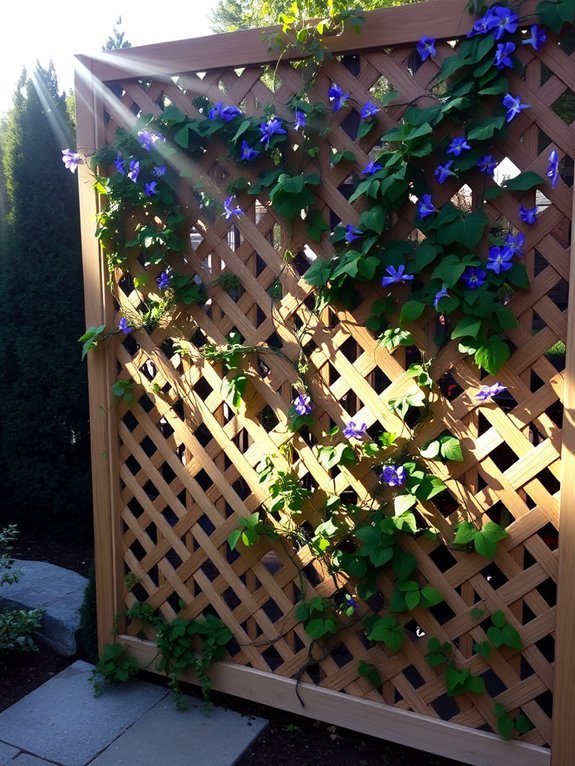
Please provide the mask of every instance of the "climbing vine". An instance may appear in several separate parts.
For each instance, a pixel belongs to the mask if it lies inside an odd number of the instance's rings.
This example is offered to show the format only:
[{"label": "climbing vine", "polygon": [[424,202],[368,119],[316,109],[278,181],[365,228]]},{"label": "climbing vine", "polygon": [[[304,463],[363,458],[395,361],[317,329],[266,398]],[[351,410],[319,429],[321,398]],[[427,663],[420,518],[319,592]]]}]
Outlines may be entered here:
[{"label": "climbing vine", "polygon": [[[127,281],[138,297],[140,308],[123,306],[117,327],[91,327],[82,337],[83,355],[114,334],[150,333],[159,325],[170,327],[172,347],[183,357],[221,366],[225,401],[236,411],[243,407],[254,366],[267,355],[283,357],[295,370],[294,397],[284,415],[284,427],[293,434],[278,453],[266,455],[256,470],[269,498],[258,511],[243,516],[227,539],[231,550],[258,545],[263,538],[287,551],[300,573],[301,599],[294,612],[312,643],[328,641],[349,626],[360,624],[366,641],[394,653],[401,651],[407,631],[400,615],[441,605],[445,596],[426,580],[411,549],[412,539],[440,537],[419,511],[446,490],[444,481],[428,469],[430,463],[462,462],[465,457],[461,442],[447,430],[419,448],[409,436],[429,418],[430,397],[437,392],[432,363],[423,350],[405,372],[410,387],[385,403],[405,425],[401,433],[376,433],[357,418],[323,432],[316,421],[311,381],[315,372],[303,342],[306,328],[292,328],[299,350],[293,355],[271,345],[250,345],[235,331],[224,345],[205,344],[195,350],[179,330],[193,304],[204,307],[215,289],[236,296],[242,281],[227,271],[210,283],[188,274],[183,257],[188,247],[188,215],[172,191],[183,176],[192,185],[194,206],[212,223],[221,217],[239,227],[250,197],[264,203],[289,230],[303,223],[310,241],[332,241],[334,257],[314,259],[302,278],[313,290],[316,316],[328,306],[353,310],[360,302],[364,284],[379,286],[365,326],[389,352],[417,346],[411,329],[419,322],[435,328],[437,346],[453,343],[490,377],[497,374],[511,354],[507,333],[518,325],[512,306],[516,294],[531,287],[523,260],[526,231],[537,224],[538,208],[522,205],[523,195],[558,183],[560,158],[557,149],[550,149],[545,177],[528,170],[499,184],[494,143],[506,137],[510,124],[531,107],[512,92],[507,74],[522,68],[516,51],[523,45],[538,51],[546,42],[546,27],[556,32],[575,18],[573,0],[541,1],[533,21],[502,4],[480,9],[468,34],[443,61],[433,84],[433,105],[406,104],[400,124],[382,133],[368,163],[359,170],[353,151],[332,152],[331,165],[345,164],[355,181],[349,200],[355,207],[354,219],[331,225],[317,203],[316,192],[323,182],[318,153],[334,115],[345,110],[357,114],[356,142],[380,130],[378,113],[401,102],[393,90],[363,104],[333,81],[325,95],[327,103],[310,100],[310,82],[286,105],[268,105],[259,116],[247,115],[238,106],[196,98],[194,118],[170,104],[157,116],[139,116],[132,131],[119,131],[115,141],[90,158],[98,192],[104,199],[96,230],[111,275]],[[221,657],[231,634],[208,615],[204,623],[177,620],[158,629],[157,644],[174,690],[181,672],[193,666],[207,688],[206,664]],[[317,460],[334,478],[334,492],[323,501],[321,520],[313,527],[299,523],[315,492],[305,481],[294,442],[295,434],[306,437]],[[447,696],[485,693],[485,680],[455,662],[452,643],[428,638],[428,666],[443,669]],[[480,526],[461,519],[447,543],[453,550],[470,551],[491,560],[509,533],[492,519]],[[521,637],[503,612],[477,617],[475,655],[485,659],[495,650],[521,651]],[[194,165],[214,142],[227,147],[230,161],[250,171],[230,183],[224,196],[208,178],[195,178]],[[325,36],[337,32],[348,16],[322,27],[299,25],[287,15],[282,21],[287,40],[280,56],[304,44],[318,63],[325,57]],[[359,465],[368,466],[375,487],[368,501],[349,503],[335,491],[335,475]],[[305,548],[336,586],[331,596],[318,596],[309,588],[295,553]],[[515,207],[522,226],[491,227],[484,204],[502,195]],[[497,703],[493,715],[502,737],[529,730],[530,723],[521,712],[514,718]],[[415,239],[393,239],[390,233],[399,211],[411,215]],[[507,389],[495,380],[481,386],[475,396],[477,407],[487,406]],[[441,202],[453,177],[461,186],[473,178],[473,197]],[[112,392],[129,407],[136,401],[133,382],[119,379]],[[382,685],[381,669],[362,660],[357,671],[375,686]],[[437,55],[435,40],[425,37],[416,45],[420,63]],[[192,637],[202,634],[206,642],[200,659],[189,649]],[[379,582],[383,576],[393,582],[389,598],[382,604]],[[66,149],[63,160],[72,171],[84,158]],[[281,275],[268,293],[272,302],[282,295]],[[132,259],[138,258],[139,268],[132,273]],[[286,268],[294,255],[285,251]]]}]

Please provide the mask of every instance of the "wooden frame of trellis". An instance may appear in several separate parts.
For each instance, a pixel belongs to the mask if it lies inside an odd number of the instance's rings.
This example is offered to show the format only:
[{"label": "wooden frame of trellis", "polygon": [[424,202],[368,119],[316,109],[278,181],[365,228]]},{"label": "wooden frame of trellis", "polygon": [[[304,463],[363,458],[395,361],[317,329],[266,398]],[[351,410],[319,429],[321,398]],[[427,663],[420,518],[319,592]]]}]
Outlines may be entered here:
[{"label": "wooden frame of trellis", "polygon": [[[239,661],[220,663],[213,671],[213,688],[481,766],[498,762],[511,766],[573,766],[575,755],[571,708],[575,676],[571,645],[575,624],[575,484],[569,480],[575,469],[574,377],[575,299],[571,269],[575,248],[552,237],[556,226],[573,218],[573,191],[562,182],[549,195],[551,206],[526,243],[533,287],[513,303],[521,325],[509,334],[516,350],[502,374],[507,385],[523,394],[509,414],[492,407],[481,433],[468,396],[448,404],[433,401],[434,418],[417,437],[421,445],[447,426],[461,438],[477,437],[462,468],[441,475],[478,516],[500,499],[508,505],[515,523],[494,564],[507,582],[493,589],[481,573],[486,565],[463,553],[443,573],[432,561],[433,546],[412,546],[425,577],[442,585],[454,616],[440,630],[446,640],[461,639],[461,650],[482,632],[468,617],[475,593],[516,620],[524,641],[523,671],[516,656],[493,663],[506,688],[497,698],[509,707],[524,706],[536,729],[509,744],[479,728],[493,721],[486,706],[465,701],[453,720],[441,720],[431,704],[440,693],[439,677],[423,667],[421,652],[411,647],[408,661],[391,657],[383,697],[327,657],[322,687],[308,679],[300,684],[303,709],[295,693],[295,677],[301,665],[303,632],[294,624],[282,650],[282,674],[273,673],[255,650],[243,647]],[[126,569],[142,577],[152,603],[175,615],[166,593],[193,597],[200,609],[211,603],[238,639],[273,635],[273,626],[263,607],[266,594],[289,610],[293,576],[285,563],[273,572],[261,564],[262,546],[229,564],[223,551],[234,517],[226,515],[226,502],[241,516],[253,511],[266,499],[253,470],[257,459],[286,440],[277,434],[259,434],[246,418],[223,418],[217,371],[208,366],[178,372],[161,352],[162,331],[148,336],[141,332],[133,359],[119,341],[100,345],[88,355],[89,365],[99,638],[101,644],[111,638],[116,618],[130,601],[123,584]],[[241,326],[262,342],[281,318],[284,349],[294,342],[287,322],[298,312],[310,322],[311,358],[323,382],[315,382],[317,398],[326,395],[325,418],[341,421],[343,403],[353,388],[366,408],[377,409],[379,398],[371,384],[375,368],[391,382],[385,395],[398,394],[406,385],[402,364],[378,346],[346,311],[332,315],[333,330],[310,317],[304,302],[310,291],[294,269],[282,267],[284,301],[258,326],[263,296],[277,273],[278,248],[287,245],[283,227],[274,248],[275,222],[268,212],[258,220],[254,208],[235,225],[242,237],[238,248],[227,245],[227,225],[217,222],[202,229],[204,252],[216,253],[225,268],[238,275],[249,298],[235,302],[218,293],[211,317],[198,318],[211,342],[222,342],[221,327]],[[112,139],[115,127],[131,128],[136,111],[159,113],[157,102],[164,91],[181,110],[192,110],[185,89],[195,87],[212,99],[258,99],[249,95],[252,85],[266,95],[259,78],[260,66],[276,62],[258,30],[79,57],[76,84],[78,150],[88,155]],[[392,81],[406,101],[421,96],[437,65],[430,61],[413,73],[408,66],[414,43],[425,34],[446,41],[465,34],[471,23],[462,0],[439,1],[372,12],[360,36],[349,32],[328,41],[335,58],[319,77],[323,87],[332,75],[346,90],[356,89],[366,98],[378,72]],[[573,131],[550,108],[567,88],[575,91],[573,60],[553,42],[539,53],[523,51],[526,81],[514,81],[514,92],[533,107],[511,127],[510,145],[499,148],[524,168],[545,172],[545,157],[538,150],[538,130],[543,130],[565,156],[575,156]],[[131,297],[116,285],[114,298],[94,231],[99,202],[85,166],[79,167],[87,326],[117,325],[117,305],[129,309]],[[110,392],[119,370],[152,396],[140,366],[153,358],[155,379],[168,387],[167,404],[158,398],[149,412],[137,405],[132,428]],[[274,360],[272,386],[256,383],[255,403],[270,402],[280,414],[289,402],[293,372],[283,360]],[[353,220],[353,211],[336,188],[349,171],[330,171],[327,144],[320,156],[326,181],[318,196],[340,219]],[[462,388],[478,384],[477,370],[450,346],[437,356],[441,369],[455,371]],[[177,398],[185,402],[187,419],[203,419],[217,436],[218,445],[205,449],[171,408]],[[119,638],[144,665],[153,662],[156,646],[137,637],[121,619]],[[567,342],[565,371],[554,371],[543,354],[557,338]],[[279,69],[278,102],[293,93],[296,76],[287,56]],[[369,151],[340,130],[334,134],[334,148],[354,150],[360,163]],[[369,492],[369,479],[341,471],[339,489]],[[300,443],[305,468],[321,487],[326,478],[310,450]],[[557,307],[547,293],[562,280],[569,283],[568,309]],[[504,441],[511,445],[518,460],[500,469],[492,454]],[[559,552],[547,546],[537,532],[548,524],[560,528]],[[196,500],[215,523],[210,533],[191,523]],[[550,492],[538,476],[544,469],[565,485],[562,493]],[[347,53],[360,59],[359,76],[352,75],[336,58]],[[555,402],[563,402],[563,430],[558,429],[546,412]],[[537,587],[558,583],[557,606],[547,604]],[[251,487],[244,504],[232,487],[241,474]],[[220,574],[212,581],[198,563],[207,553]],[[555,639],[554,664],[542,654],[536,643]],[[553,722],[535,698],[553,692]],[[385,130],[401,115],[391,108],[377,117]],[[413,224],[399,217],[394,236],[409,236]],[[222,593],[226,584],[244,602],[232,607]],[[146,533],[152,519],[163,538],[157,547]],[[202,222],[189,190],[180,188],[183,201]],[[212,391],[203,399],[194,394],[194,386],[202,378]],[[407,667],[423,677],[415,689],[403,672]],[[142,448],[143,439],[154,440],[156,463]],[[535,247],[545,256],[546,268],[534,269]],[[340,348],[349,340],[357,348],[352,362]],[[158,498],[150,498],[143,488],[148,479],[158,488]],[[360,657],[366,652],[356,636],[346,638]],[[206,491],[196,479],[205,470],[213,481]],[[143,510],[141,524],[129,508],[134,498]],[[545,326],[531,338],[534,311]],[[292,238],[294,251],[305,243],[299,229]],[[522,603],[534,617],[522,626]],[[534,373],[543,384],[531,392],[530,381]],[[515,214],[504,204],[492,216]],[[171,511],[178,519],[167,524],[161,513]],[[542,83],[541,63],[553,74]],[[376,413],[391,428],[393,415]],[[536,431],[539,445],[529,441],[529,429]],[[139,559],[130,546],[137,543],[143,546]],[[165,437],[159,422],[168,423],[171,434]],[[217,86],[220,80],[230,89],[224,96]],[[479,478],[491,474],[495,489]],[[175,478],[163,479],[164,463]],[[193,268],[200,274],[204,265],[198,259]],[[450,52],[443,44],[438,61]],[[169,554],[182,563],[172,566]]]}]

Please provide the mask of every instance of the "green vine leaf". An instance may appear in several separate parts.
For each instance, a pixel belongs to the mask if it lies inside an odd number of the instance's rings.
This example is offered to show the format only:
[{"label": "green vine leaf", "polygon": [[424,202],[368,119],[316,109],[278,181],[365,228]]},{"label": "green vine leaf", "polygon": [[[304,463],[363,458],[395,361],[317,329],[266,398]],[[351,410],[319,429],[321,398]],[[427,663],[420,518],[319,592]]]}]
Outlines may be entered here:
[{"label": "green vine leaf", "polygon": [[403,625],[399,623],[393,615],[384,615],[386,616],[376,618],[371,625],[367,634],[367,638],[372,641],[384,643],[392,652],[396,653],[400,651],[405,637],[405,630]]},{"label": "green vine leaf", "polygon": [[532,171],[525,171],[511,179],[506,180],[503,185],[507,190],[516,191],[526,191],[539,186],[545,185],[545,180],[538,174]]},{"label": "green vine leaf", "polygon": [[477,365],[491,374],[496,374],[503,365],[510,357],[510,350],[508,344],[500,338],[496,336],[491,336],[486,342],[478,347],[475,353],[474,359]]}]

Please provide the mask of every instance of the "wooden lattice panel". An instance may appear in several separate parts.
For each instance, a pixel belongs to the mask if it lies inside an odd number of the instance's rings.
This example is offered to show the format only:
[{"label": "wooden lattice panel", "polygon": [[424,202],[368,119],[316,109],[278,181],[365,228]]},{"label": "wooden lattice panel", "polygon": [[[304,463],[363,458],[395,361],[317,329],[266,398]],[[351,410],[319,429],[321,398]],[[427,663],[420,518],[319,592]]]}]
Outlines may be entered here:
[{"label": "wooden lattice panel", "polygon": [[[498,377],[510,393],[494,402],[481,403],[474,397],[483,380],[476,366],[452,343],[437,349],[432,326],[422,324],[412,329],[421,353],[388,352],[364,326],[379,287],[362,285],[361,302],[352,312],[325,309],[319,318],[311,312],[312,289],[302,279],[311,259],[334,254],[329,241],[309,242],[302,222],[289,229],[270,211],[265,199],[239,198],[246,215],[236,219],[213,218],[200,204],[194,177],[221,201],[231,180],[251,172],[229,161],[225,145],[216,141],[197,163],[178,154],[173,166],[185,171],[176,190],[188,218],[180,233],[190,244],[179,269],[210,285],[220,273],[237,275],[241,284],[237,296],[211,286],[207,304],[176,315],[155,330],[119,338],[111,352],[120,377],[135,382],[136,405],[116,408],[122,568],[138,582],[118,606],[145,599],[168,620],[181,614],[192,619],[208,611],[217,613],[234,634],[230,662],[475,729],[496,730],[491,697],[509,710],[522,709],[535,727],[520,739],[535,745],[550,745],[559,521],[559,473],[562,436],[564,358],[551,353],[558,341],[567,342],[567,299],[573,168],[573,128],[556,111],[557,100],[575,91],[575,57],[567,44],[551,38],[539,53],[522,46],[523,80],[512,74],[510,91],[532,106],[511,123],[507,140],[494,150],[521,169],[545,174],[550,147],[561,156],[561,177],[555,189],[547,188],[537,226],[527,229],[519,222],[518,207],[535,205],[534,191],[512,200],[505,195],[484,205],[491,226],[513,226],[525,232],[525,261],[533,287],[515,294],[509,303],[520,324],[508,333],[514,351]],[[306,546],[298,551],[268,540],[232,553],[225,542],[240,518],[258,510],[268,497],[255,469],[264,455],[278,455],[292,436],[286,427],[287,411],[295,393],[298,342],[309,356],[316,421],[326,430],[354,418],[367,423],[372,434],[391,430],[420,447],[447,430],[462,440],[465,462],[425,465],[447,483],[446,495],[419,508],[421,515],[449,541],[456,521],[493,519],[510,532],[493,560],[447,548],[443,541],[402,536],[401,545],[416,557],[421,577],[444,595],[444,604],[399,615],[408,636],[399,655],[367,641],[359,624],[338,635],[327,648],[313,647],[293,609],[303,595],[298,570],[303,568],[307,595],[331,596],[341,584],[328,577]],[[352,177],[359,177],[382,133],[397,125],[408,103],[428,104],[434,77],[452,45],[442,42],[435,59],[420,63],[412,45],[354,51],[326,62],[309,100],[327,102],[327,91],[333,81],[353,94],[352,108],[330,116],[330,132],[308,171],[320,166],[322,184],[317,189],[317,205],[329,225],[357,223],[360,210],[348,201]],[[159,114],[169,102],[190,116],[199,115],[193,101],[199,96],[236,105],[252,115],[271,102],[279,116],[288,116],[286,104],[300,89],[300,75],[293,62],[279,64],[273,84],[261,65],[194,71],[155,81],[131,79],[114,86],[118,104],[108,102],[104,141],[112,142],[118,127],[130,127],[136,114]],[[368,503],[378,479],[367,462],[329,472],[321,464],[310,440],[296,434],[292,442],[298,474],[315,493],[301,515],[301,526],[321,521],[324,496],[337,494],[348,502]],[[203,344],[222,345],[235,329],[248,345],[277,346],[285,356],[266,353],[248,359],[249,387],[245,408],[237,412],[225,403],[222,391],[223,367],[201,358]],[[415,384],[405,373],[408,364],[433,358],[432,374],[441,392],[432,394],[431,417],[414,433],[386,404]],[[429,635],[453,644],[456,663],[485,678],[490,695],[446,696],[441,670],[431,669],[425,659]],[[477,617],[477,606],[491,614],[500,609],[521,635],[523,651],[498,650],[485,660],[473,653],[473,643],[486,640],[487,617]],[[355,142],[359,106],[391,86],[401,96],[377,115],[378,130]],[[142,294],[120,275],[114,284],[117,311],[127,315],[141,308]],[[395,239],[416,238],[414,204],[397,211],[389,237]],[[385,680],[378,690],[357,673],[360,659],[375,664]],[[451,178],[438,189],[435,204],[442,204],[460,192],[460,181]],[[183,338],[190,342],[191,357],[174,354],[170,338]],[[357,162],[332,164],[333,152],[352,151]],[[392,579],[383,574],[378,584],[385,600],[392,594]],[[483,186],[480,171],[468,181],[471,196]],[[142,625],[127,624],[125,634],[136,636]],[[289,264],[282,258],[287,248],[297,255]],[[282,298],[269,297],[279,281]],[[137,252],[129,270],[138,275]],[[150,282],[159,275],[149,268]]]}]

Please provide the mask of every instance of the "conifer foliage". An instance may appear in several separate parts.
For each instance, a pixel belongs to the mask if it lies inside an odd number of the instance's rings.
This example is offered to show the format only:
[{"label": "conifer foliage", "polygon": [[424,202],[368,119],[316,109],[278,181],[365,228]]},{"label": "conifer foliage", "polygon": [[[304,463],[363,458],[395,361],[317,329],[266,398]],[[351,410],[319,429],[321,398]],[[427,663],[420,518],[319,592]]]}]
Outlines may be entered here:
[{"label": "conifer foliage", "polygon": [[52,66],[45,70],[38,65],[31,78],[23,73],[16,90],[3,137],[3,165],[7,202],[3,237],[0,243],[0,297],[2,309],[0,324],[0,517],[22,523],[32,521],[44,527],[61,520],[77,529],[87,525],[90,500],[88,419],[86,371],[79,358],[76,338],[83,332],[83,294],[77,181],[63,166],[61,148],[73,144],[71,121]]}]

